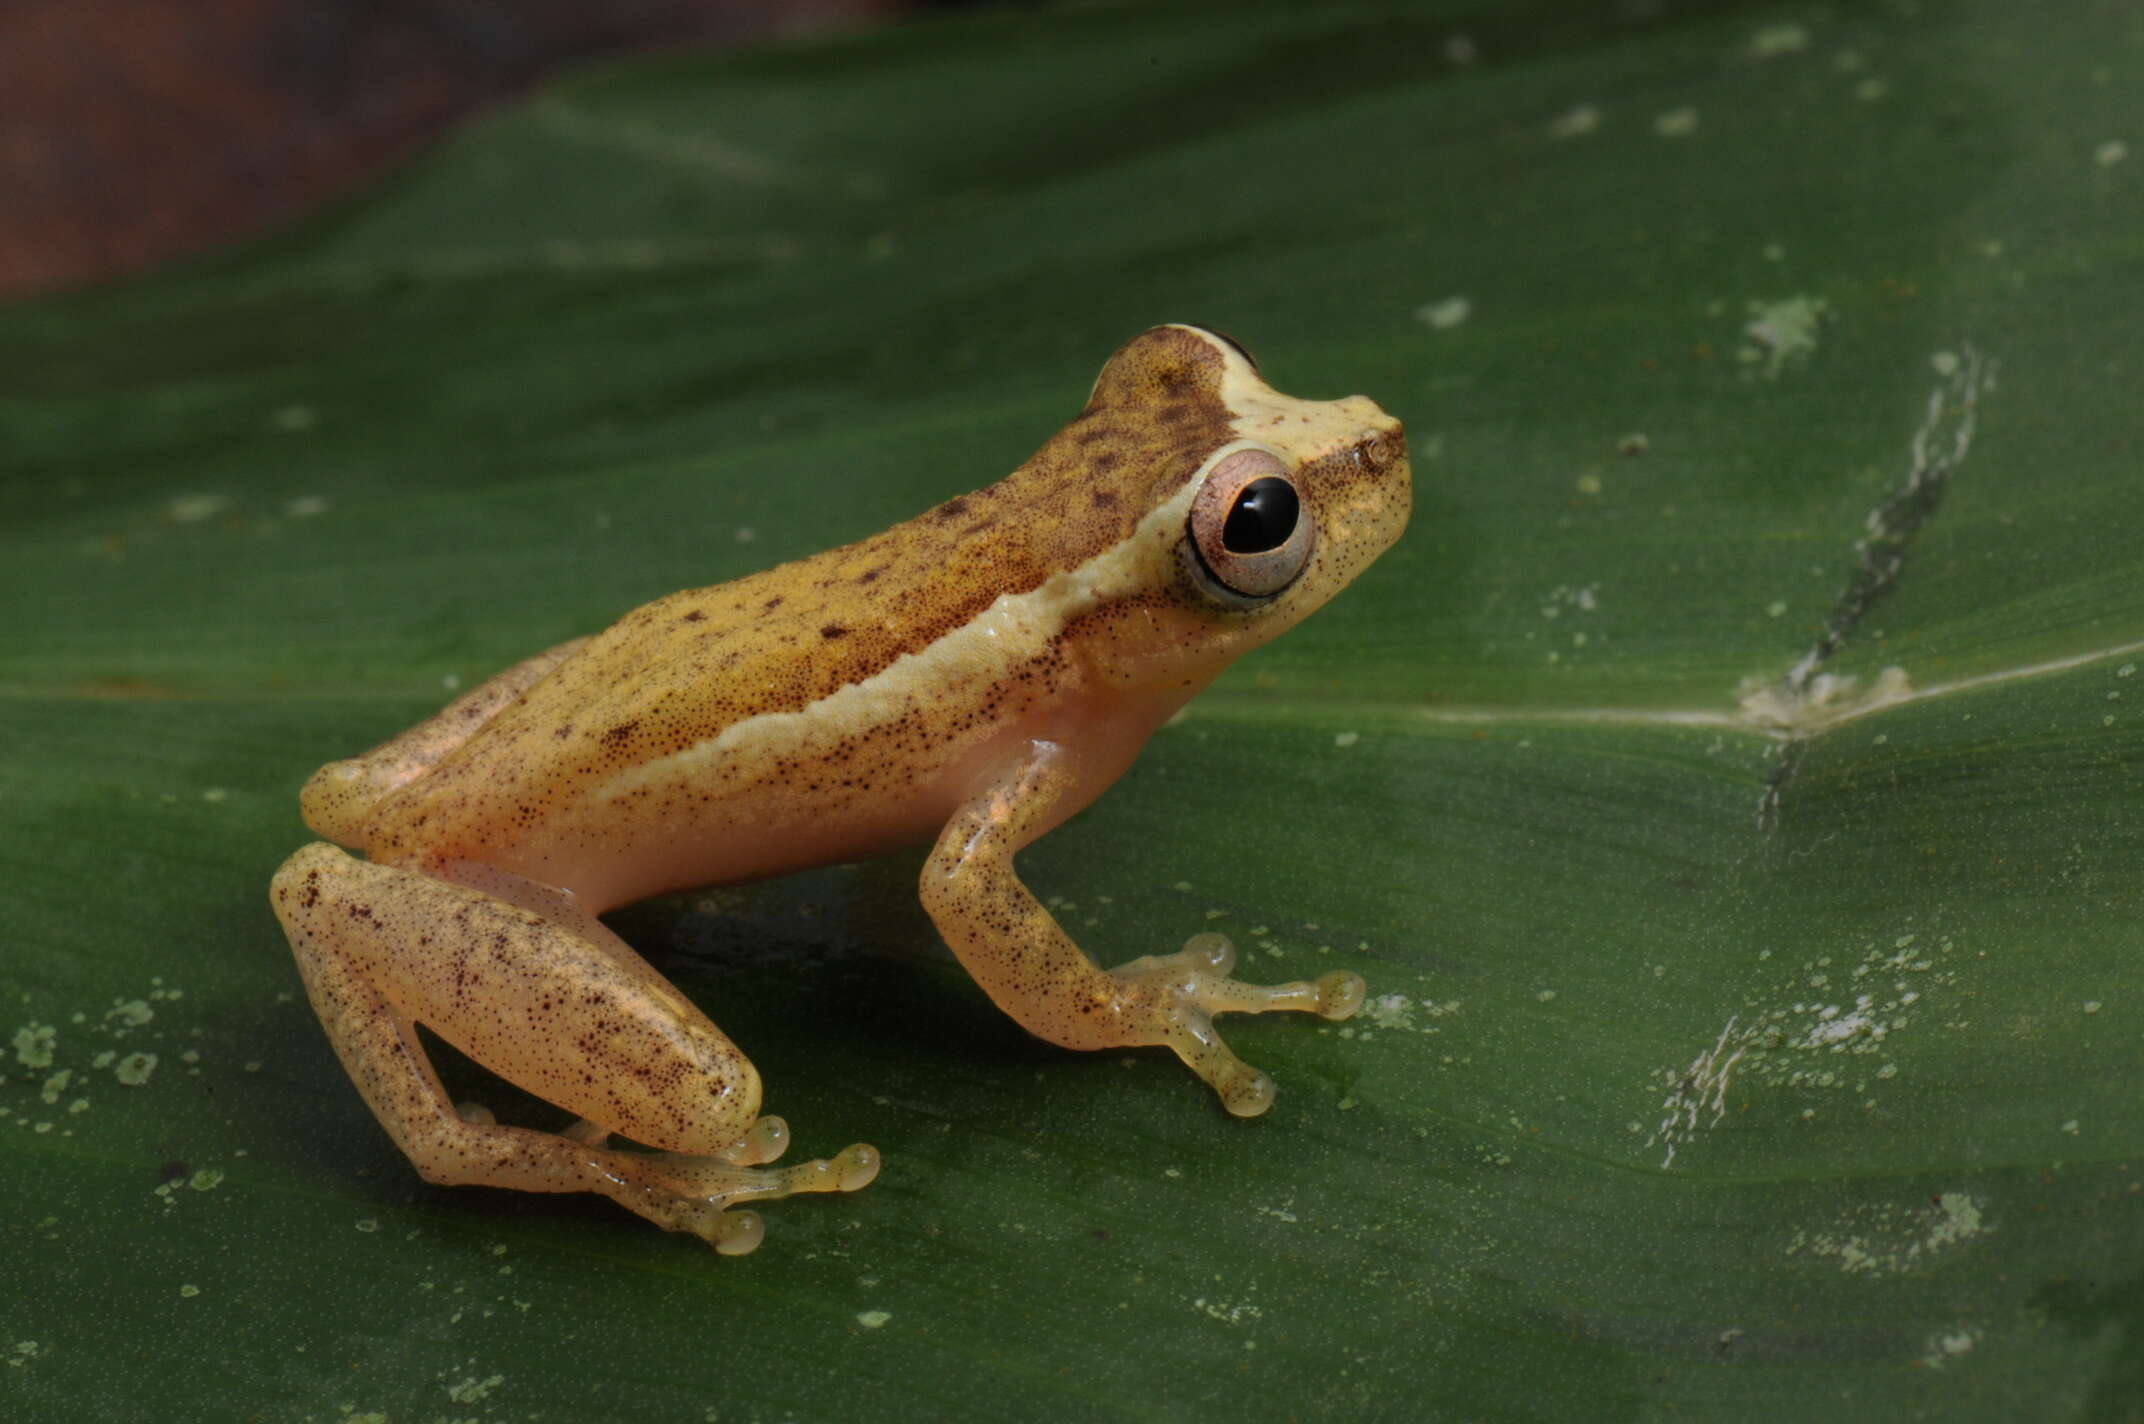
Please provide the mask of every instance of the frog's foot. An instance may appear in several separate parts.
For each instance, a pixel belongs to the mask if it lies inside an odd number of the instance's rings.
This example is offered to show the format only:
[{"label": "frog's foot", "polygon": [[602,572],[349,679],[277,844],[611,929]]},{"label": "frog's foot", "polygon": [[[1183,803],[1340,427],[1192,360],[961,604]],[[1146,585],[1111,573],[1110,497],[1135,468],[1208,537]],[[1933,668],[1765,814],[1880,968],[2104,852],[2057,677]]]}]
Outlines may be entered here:
[{"label": "frog's foot", "polygon": [[732,1210],[739,1203],[801,1194],[856,1191],[874,1180],[881,1164],[878,1152],[866,1144],[854,1144],[829,1159],[817,1159],[777,1169],[755,1166],[778,1156],[787,1143],[787,1128],[779,1118],[762,1118],[738,1144],[715,1155],[620,1152],[591,1143],[589,1166],[597,1179],[595,1189],[664,1229],[697,1234],[722,1255],[744,1255],[756,1249],[765,1233],[762,1218],[751,1210]]},{"label": "frog's foot", "polygon": [[1124,964],[1109,975],[1120,995],[1118,1011],[1147,1019],[1141,1041],[1165,1044],[1218,1094],[1229,1113],[1247,1118],[1265,1113],[1272,1104],[1276,1090],[1271,1077],[1241,1061],[1225,1044],[1211,1022],[1218,1013],[1311,1012],[1333,1021],[1349,1019],[1363,1003],[1366,987],[1360,975],[1338,970],[1311,982],[1299,981],[1263,987],[1230,978],[1237,952],[1225,935],[1206,933],[1193,936],[1176,954],[1146,957]]}]

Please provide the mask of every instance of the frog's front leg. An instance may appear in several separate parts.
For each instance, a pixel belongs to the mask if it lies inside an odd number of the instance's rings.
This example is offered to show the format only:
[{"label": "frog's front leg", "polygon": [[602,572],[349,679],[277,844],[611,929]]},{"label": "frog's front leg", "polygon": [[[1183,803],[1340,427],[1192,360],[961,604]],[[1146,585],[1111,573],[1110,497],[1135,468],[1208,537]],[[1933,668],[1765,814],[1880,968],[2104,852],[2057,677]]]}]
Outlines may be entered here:
[{"label": "frog's front leg", "polygon": [[[764,1229],[755,1213],[727,1209],[741,1200],[860,1188],[877,1173],[874,1149],[855,1145],[833,1159],[768,1171],[754,1166],[780,1155],[788,1131],[779,1118],[758,1116],[761,1084],[750,1062],[691,1003],[590,915],[549,915],[485,891],[400,867],[358,860],[318,842],[297,852],[276,875],[271,892],[317,1012],[353,1081],[397,1144],[428,1181],[544,1191],[599,1191],[666,1229],[693,1232],[727,1255],[751,1251]],[[416,1035],[419,1021],[497,1074],[583,1118],[557,1134],[469,1119],[451,1104]],[[605,1145],[613,1131],[662,1151],[621,1152]]]},{"label": "frog's front leg", "polygon": [[1289,1010],[1313,1012],[1334,1020],[1351,1017],[1364,999],[1364,982],[1355,973],[1333,972],[1316,981],[1260,986],[1230,978],[1236,954],[1224,936],[1194,935],[1179,952],[1134,960],[1111,972],[1098,968],[1018,879],[1013,856],[1060,819],[1052,812],[1079,784],[1076,756],[1054,742],[1034,741],[1014,769],[962,806],[945,827],[922,873],[923,906],[966,969],[997,1004],[1033,1034],[1064,1047],[1083,1049],[1165,1044],[1218,1093],[1226,1109],[1239,1116],[1258,1116],[1270,1107],[1276,1090],[1270,1077],[1239,1060],[1211,1024],[1214,1014]]}]

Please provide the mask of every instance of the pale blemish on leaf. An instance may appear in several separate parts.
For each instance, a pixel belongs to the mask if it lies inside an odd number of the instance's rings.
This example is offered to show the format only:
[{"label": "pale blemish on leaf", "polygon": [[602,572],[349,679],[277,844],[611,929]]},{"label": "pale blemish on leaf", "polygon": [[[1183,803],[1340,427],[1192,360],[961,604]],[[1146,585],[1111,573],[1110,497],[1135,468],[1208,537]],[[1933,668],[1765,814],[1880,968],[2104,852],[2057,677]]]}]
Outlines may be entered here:
[{"label": "pale blemish on leaf", "polygon": [[1958,1329],[1932,1335],[1920,1359],[1922,1365],[1931,1369],[1940,1369],[1972,1350],[1981,1338],[1982,1332],[1978,1327],[1962,1326]]},{"label": "pale blemish on leaf", "polygon": [[1743,328],[1745,343],[1737,349],[1737,358],[1767,380],[1777,380],[1784,371],[1805,365],[1817,350],[1819,328],[1833,317],[1827,299],[1797,294],[1774,302],[1752,301],[1747,304],[1748,319]]},{"label": "pale blemish on leaf", "polygon": [[[1789,735],[1806,735],[1911,699],[1915,690],[1904,669],[1894,666],[1885,668],[1865,689],[1854,675],[1820,674],[1811,679],[1799,696],[1792,696],[1783,684],[1747,679],[1738,691],[1741,714],[1753,727]],[[1782,603],[1773,617],[1786,612]]]},{"label": "pale blemish on leaf", "polygon": [[1471,316],[1471,300],[1461,294],[1421,304],[1415,309],[1414,316],[1435,330],[1449,330],[1464,324]]},{"label": "pale blemish on leaf", "polygon": [[169,501],[166,509],[167,517],[174,523],[195,523],[209,519],[227,509],[231,502],[228,496],[220,494],[197,494],[180,495]]},{"label": "pale blemish on leaf", "polygon": [[1661,113],[1654,118],[1652,127],[1656,135],[1665,138],[1682,138],[1695,133],[1699,123],[1699,115],[1696,107],[1684,106]]},{"label": "pale blemish on leaf", "polygon": [[1874,1204],[1853,1208],[1830,1229],[1797,1232],[1785,1249],[1785,1255],[1806,1255],[1833,1263],[1845,1274],[1899,1274],[1919,1267],[1995,1229],[1984,1221],[1982,1204],[1964,1192],[1944,1192],[1927,1205]]},{"label": "pale blemish on leaf", "polygon": [[[1947,936],[1925,946],[1920,934],[1909,932],[1863,942],[1857,954],[1821,955],[1781,969],[1783,977],[1767,992],[1746,997],[1714,1041],[1684,1069],[1659,1069],[1655,1081],[1666,1088],[1662,1119],[1646,1145],[1666,1144],[1662,1168],[1670,1168],[1679,1150],[1724,1119],[1730,1089],[1738,1084],[1794,1093],[1852,1093],[1865,1111],[1875,1109],[1878,1099],[1864,1096],[1872,1083],[1892,1080],[1899,1070],[1891,1057],[1893,1039],[1929,1010],[1928,994],[1957,986],[1956,942]],[[1800,1107],[1802,1121],[1814,1120],[1814,1107]],[[1846,995],[1831,997],[1835,980]]]},{"label": "pale blemish on leaf", "polygon": [[118,1082],[127,1086],[143,1086],[148,1082],[158,1063],[158,1056],[152,1053],[134,1052],[118,1060],[113,1071]]},{"label": "pale blemish on leaf", "polygon": [[1571,108],[1551,121],[1548,126],[1549,137],[1560,140],[1567,140],[1590,134],[1597,130],[1601,122],[1602,113],[1598,106],[1590,103],[1582,103]]},{"label": "pale blemish on leaf", "polygon": [[481,1379],[471,1375],[446,1386],[446,1392],[450,1400],[456,1403],[474,1403],[482,1400],[506,1380],[504,1374],[494,1374]]},{"label": "pale blemish on leaf", "polygon": [[155,1018],[154,1011],[145,1000],[137,998],[130,1000],[115,1000],[113,1005],[104,1016],[107,1021],[116,1019],[121,1029],[144,1026]]},{"label": "pale blemish on leaf", "polygon": [[1809,47],[1811,36],[1806,26],[1791,22],[1770,25],[1758,30],[1752,37],[1746,49],[1749,56],[1759,60],[1774,58],[1803,51]]},{"label": "pale blemish on leaf", "polygon": [[57,1039],[57,1031],[54,1026],[32,1022],[18,1027],[14,1033],[12,1043],[17,1062],[27,1068],[47,1068],[53,1063],[53,1052]]},{"label": "pale blemish on leaf", "polygon": [[1192,1302],[1194,1308],[1212,1318],[1226,1324],[1235,1325],[1262,1317],[1262,1307],[1246,1302],[1232,1303],[1200,1297]]}]

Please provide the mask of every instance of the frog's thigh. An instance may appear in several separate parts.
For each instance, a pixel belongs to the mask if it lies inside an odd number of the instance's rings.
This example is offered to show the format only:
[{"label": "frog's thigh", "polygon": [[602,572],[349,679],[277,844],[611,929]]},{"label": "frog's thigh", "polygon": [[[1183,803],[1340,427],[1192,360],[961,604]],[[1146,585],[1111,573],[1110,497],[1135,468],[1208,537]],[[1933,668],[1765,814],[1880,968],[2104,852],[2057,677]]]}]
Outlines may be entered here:
[{"label": "frog's thigh", "polygon": [[1272,1080],[1233,1055],[1212,1025],[1214,1014],[1298,1010],[1342,1020],[1356,1012],[1364,994],[1362,979],[1350,973],[1329,974],[1314,982],[1259,986],[1230,978],[1236,954],[1225,938],[1208,933],[1192,937],[1178,953],[1145,957],[1108,972],[1097,967],[1018,879],[1013,854],[1054,822],[1051,809],[1075,790],[1078,775],[1071,756],[1053,744],[1037,741],[1023,764],[965,805],[949,820],[924,868],[920,889],[924,906],[963,965],[998,1005],[1029,1031],[1060,1046],[1083,1049],[1165,1044],[1214,1089],[1230,1112],[1249,1117],[1266,1111],[1275,1095]]},{"label": "frog's thigh", "polygon": [[757,1072],[728,1039],[620,941],[598,947],[582,932],[478,890],[398,867],[359,861],[323,844],[299,852],[279,878],[278,903],[302,962],[323,957],[345,963],[380,991],[398,1014],[426,1025],[482,1065],[535,1095],[639,1142],[672,1151],[710,1154],[738,1142],[757,1115],[762,1094]]},{"label": "frog's thigh", "polygon": [[[780,1155],[787,1129],[776,1117],[754,1120],[760,1089],[751,1065],[695,1010],[687,1023],[674,1010],[675,990],[652,998],[639,992],[622,954],[648,978],[661,981],[621,943],[600,948],[526,910],[471,889],[398,868],[357,861],[331,845],[313,844],[296,853],[276,875],[271,892],[317,1011],[351,1078],[398,1145],[429,1180],[543,1191],[599,1191],[667,1229],[694,1232],[728,1254],[752,1250],[762,1229],[754,1213],[725,1211],[737,1201],[862,1187],[876,1174],[877,1156],[868,1146],[782,1169],[752,1167]],[[488,1067],[592,1121],[564,1136],[464,1119],[453,1109],[414,1032],[422,1020]],[[608,1128],[649,1143],[712,1155],[619,1152],[604,1147]]]}]

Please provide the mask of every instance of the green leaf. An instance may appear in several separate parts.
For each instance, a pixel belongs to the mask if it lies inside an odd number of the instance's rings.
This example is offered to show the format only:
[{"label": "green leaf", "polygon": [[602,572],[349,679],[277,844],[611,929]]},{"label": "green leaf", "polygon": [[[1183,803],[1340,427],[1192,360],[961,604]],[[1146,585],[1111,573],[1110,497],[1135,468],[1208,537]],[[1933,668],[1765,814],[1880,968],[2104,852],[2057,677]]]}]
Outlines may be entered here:
[{"label": "green leaf", "polygon": [[[359,204],[268,244],[162,278],[0,312],[1,853],[11,894],[0,947],[0,1237],[14,1284],[0,1308],[0,1413],[27,1418],[1507,1418],[2144,1418],[2143,619],[2135,377],[2144,364],[2144,28],[2114,0],[2043,16],[1990,0],[1862,7],[1285,4],[1276,1],[987,14],[728,58],[653,60],[581,77],[474,125]],[[1008,470],[1072,412],[1118,341],[1172,318],[1230,330],[1289,392],[1373,395],[1411,429],[1419,503],[1409,536],[1328,611],[1230,673],[1095,807],[1022,860],[1096,956],[1116,962],[1222,928],[1268,979],[1355,968],[1373,999],[1353,1025],[1239,1020],[1230,1041],[1282,1084],[1272,1116],[1241,1124],[1163,1055],[1074,1056],[1025,1038],[956,970],[913,902],[914,857],[648,905],[618,924],[753,1054],[805,1154],[870,1140],[888,1165],[868,1192],[778,1203],[758,1254],[725,1261],[597,1201],[424,1186],[364,1112],[312,1018],[264,896],[311,768],[386,737],[494,669],[653,597],[861,536]]]}]

